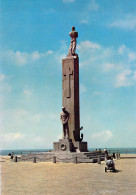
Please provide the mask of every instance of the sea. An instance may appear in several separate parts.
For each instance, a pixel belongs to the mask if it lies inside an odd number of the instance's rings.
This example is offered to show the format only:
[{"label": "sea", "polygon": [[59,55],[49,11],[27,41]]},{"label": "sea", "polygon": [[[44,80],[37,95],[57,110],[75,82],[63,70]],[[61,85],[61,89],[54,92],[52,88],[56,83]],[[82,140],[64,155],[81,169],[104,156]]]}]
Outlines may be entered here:
[{"label": "sea", "polygon": [[[19,155],[31,153],[35,153],[46,152],[52,151],[54,149],[18,149],[14,150],[16,149],[12,150],[12,149],[10,150],[0,150],[0,156],[8,156],[8,155],[13,153],[15,155]],[[136,154],[136,147],[134,148],[130,148],[131,147],[127,148],[105,148],[107,149],[109,153],[113,153],[128,154]],[[104,148],[91,148],[87,149],[91,152],[91,151],[95,151],[104,150]]]}]

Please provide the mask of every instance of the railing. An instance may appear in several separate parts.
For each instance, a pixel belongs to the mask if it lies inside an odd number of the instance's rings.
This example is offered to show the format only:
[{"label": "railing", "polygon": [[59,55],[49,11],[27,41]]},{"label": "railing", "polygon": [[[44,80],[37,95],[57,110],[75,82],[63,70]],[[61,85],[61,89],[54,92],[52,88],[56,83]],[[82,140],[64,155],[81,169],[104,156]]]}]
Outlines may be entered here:
[{"label": "railing", "polygon": [[115,153],[120,154],[136,154],[136,148],[134,149],[130,149],[126,148],[128,149],[107,149],[109,154]]},{"label": "railing", "polygon": [[[134,149],[130,148],[131,149],[127,148],[118,148],[114,149],[110,148],[110,149],[107,148],[108,153],[110,154],[115,153],[120,154],[118,153],[123,154],[136,154],[136,148],[132,148]],[[99,149],[91,149],[90,147],[89,152],[99,152]],[[104,150],[102,147],[101,151],[103,152]]]},{"label": "railing", "polygon": [[18,151],[12,151],[11,154],[16,155],[21,155],[30,154],[39,153],[45,152],[49,152],[53,151],[49,149],[50,150],[45,149],[47,150],[42,149],[44,150],[40,149],[42,150],[38,149],[40,150],[31,150],[27,151],[29,150],[20,151],[22,150]]},{"label": "railing", "polygon": [[[113,148],[109,149],[107,147],[107,150],[109,154],[115,153],[119,154],[117,153],[122,154],[136,154],[136,148],[132,149],[130,147],[130,149],[128,148],[124,149],[126,148],[112,149]],[[47,150],[41,149],[37,150],[32,150],[26,151],[28,150],[20,151],[22,150],[18,151],[13,151],[12,153],[15,155],[21,155],[30,154],[39,153],[46,152],[50,152],[53,150],[49,149],[48,150],[46,149]],[[98,150],[93,149],[92,150],[90,147],[89,152],[98,152],[101,150],[97,149]],[[101,151],[102,152],[105,150],[102,148]]]}]

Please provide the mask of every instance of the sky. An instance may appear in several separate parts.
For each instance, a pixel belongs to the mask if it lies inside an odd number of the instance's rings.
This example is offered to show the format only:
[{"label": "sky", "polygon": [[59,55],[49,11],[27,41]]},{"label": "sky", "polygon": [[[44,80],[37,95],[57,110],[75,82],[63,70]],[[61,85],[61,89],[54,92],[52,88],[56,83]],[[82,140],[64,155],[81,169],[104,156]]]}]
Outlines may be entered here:
[{"label": "sky", "polygon": [[136,0],[49,0],[0,0],[0,99],[0,149],[42,149],[53,148],[53,142],[58,140],[61,136],[62,132],[62,127],[60,119],[60,115],[62,104],[62,59],[66,57],[70,43],[69,33],[73,25],[78,32],[77,47],[76,52],[79,56],[80,76],[80,125],[83,126],[84,141],[88,141],[88,148],[115,147],[136,147],[136,53]]}]

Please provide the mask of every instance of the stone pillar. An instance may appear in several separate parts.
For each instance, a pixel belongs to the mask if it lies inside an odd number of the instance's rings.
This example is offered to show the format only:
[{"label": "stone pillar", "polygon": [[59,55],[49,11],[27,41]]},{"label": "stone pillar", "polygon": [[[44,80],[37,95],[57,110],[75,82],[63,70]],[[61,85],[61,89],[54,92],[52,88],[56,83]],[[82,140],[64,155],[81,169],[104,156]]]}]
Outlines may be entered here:
[{"label": "stone pillar", "polygon": [[79,59],[77,55],[73,55],[75,56],[69,56],[62,60],[62,91],[63,91],[62,95],[63,103],[62,103],[65,108],[65,109],[69,114],[68,126],[69,130],[69,139],[72,139],[73,144],[76,141],[80,141],[80,121],[79,102]]}]

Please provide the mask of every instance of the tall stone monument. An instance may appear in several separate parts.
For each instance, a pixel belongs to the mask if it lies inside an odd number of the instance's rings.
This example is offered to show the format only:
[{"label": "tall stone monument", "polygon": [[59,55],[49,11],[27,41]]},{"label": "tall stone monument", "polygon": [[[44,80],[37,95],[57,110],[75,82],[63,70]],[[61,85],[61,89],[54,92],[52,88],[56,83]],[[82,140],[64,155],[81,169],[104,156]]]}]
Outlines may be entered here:
[{"label": "tall stone monument", "polygon": [[87,142],[83,142],[83,135],[82,133],[80,138],[80,132],[83,128],[84,127],[80,127],[80,116],[79,95],[79,59],[77,54],[75,53],[76,49],[76,39],[78,36],[78,32],[75,31],[75,27],[72,27],[72,31],[69,34],[71,38],[71,41],[67,57],[64,59],[62,59],[62,106],[62,111],[60,115],[60,118],[62,122],[63,131],[62,134],[62,139],[59,140],[59,142],[54,142],[54,151],[57,152],[63,151],[68,152],[87,152]]},{"label": "tall stone monument", "polygon": [[62,111],[60,114],[60,119],[62,123],[62,138],[57,142],[53,142],[54,151],[51,152],[35,153],[20,156],[22,160],[25,160],[30,161],[32,158],[38,160],[36,161],[41,161],[45,162],[49,161],[58,162],[72,162],[77,163],[81,162],[86,163],[93,163],[98,161],[98,159],[100,160],[104,160],[105,158],[105,154],[100,151],[95,151],[89,152],[87,149],[87,142],[83,142],[83,136],[84,135],[79,132],[84,128],[80,126],[80,115],[79,92],[79,59],[77,54],[75,53],[76,49],[76,40],[78,36],[78,32],[75,31],[75,27],[72,27],[72,30],[69,34],[71,38],[71,41],[67,57],[64,59],[62,59]]}]

